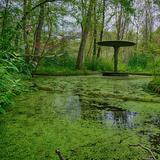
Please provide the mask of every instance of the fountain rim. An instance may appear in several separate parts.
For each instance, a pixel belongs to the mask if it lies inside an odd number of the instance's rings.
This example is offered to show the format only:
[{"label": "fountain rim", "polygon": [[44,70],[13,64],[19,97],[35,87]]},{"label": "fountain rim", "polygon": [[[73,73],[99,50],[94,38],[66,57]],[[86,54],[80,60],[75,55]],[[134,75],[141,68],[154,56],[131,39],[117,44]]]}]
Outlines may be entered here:
[{"label": "fountain rim", "polygon": [[127,47],[136,45],[136,43],[132,41],[118,40],[113,40],[111,41],[105,41],[97,42],[97,44],[101,46],[116,47]]}]

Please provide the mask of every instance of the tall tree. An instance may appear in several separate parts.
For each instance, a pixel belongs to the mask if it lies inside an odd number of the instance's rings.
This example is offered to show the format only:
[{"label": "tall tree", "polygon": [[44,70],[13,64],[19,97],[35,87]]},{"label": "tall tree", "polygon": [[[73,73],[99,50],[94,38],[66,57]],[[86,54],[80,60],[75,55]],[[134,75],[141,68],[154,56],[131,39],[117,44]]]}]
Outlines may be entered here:
[{"label": "tall tree", "polygon": [[123,39],[125,34],[125,30],[127,29],[127,24],[129,23],[131,15],[132,12],[133,14],[133,7],[132,9],[133,5],[132,0],[122,0],[124,1],[120,0],[122,1],[115,1],[114,6],[115,4],[115,13],[116,17],[115,18],[116,34],[116,38],[117,40],[121,40]]},{"label": "tall tree", "polygon": [[[76,67],[78,69],[82,69],[84,54],[84,52],[85,48],[88,35],[89,31],[90,24],[91,20],[91,17],[93,9],[95,2],[95,0],[90,0],[89,2],[89,6],[87,10],[88,11],[83,11],[88,13],[84,17],[85,13],[81,16],[84,16],[81,18],[83,18],[81,26],[82,30],[81,39],[80,45],[77,58]],[[82,4],[83,7],[84,5],[84,4],[83,0],[81,0]]]},{"label": "tall tree", "polygon": [[148,47],[148,43],[151,42],[152,38],[153,26],[153,17],[152,13],[153,15],[152,10],[152,1],[150,0],[145,0],[144,13],[145,18],[144,25],[144,29],[143,33],[144,39],[144,45],[146,49]]},{"label": "tall tree", "polygon": [[[104,28],[105,16],[105,6],[106,8],[105,4],[106,6],[106,1],[105,0],[101,0],[104,2],[102,2],[103,6],[102,15],[101,28],[100,33],[100,37],[99,41],[102,41],[103,39]],[[101,51],[101,47],[99,45],[97,53],[97,58],[101,57],[100,56]]]},{"label": "tall tree", "polygon": [[94,23],[93,21],[94,25],[93,28],[94,26],[93,36],[94,40],[93,49],[93,59],[96,55],[97,49],[97,43],[96,45],[97,41],[97,13],[96,6],[98,5],[94,5],[94,11],[93,15],[94,19],[93,17]]},{"label": "tall tree", "polygon": [[41,46],[41,41],[42,29],[44,22],[45,7],[45,4],[42,3],[40,6],[39,16],[38,20],[38,24],[35,31],[34,42],[34,59],[37,63],[38,61],[38,57],[40,56]]},{"label": "tall tree", "polygon": [[23,22],[22,20],[23,24],[23,38],[25,46],[25,56],[27,64],[29,62],[29,58],[30,50],[28,39],[29,33],[29,23],[28,25],[29,21],[29,16],[27,16],[28,11],[31,7],[31,0],[23,0]]},{"label": "tall tree", "polygon": [[3,15],[2,19],[3,18],[2,22],[2,26],[1,29],[2,27],[1,34],[2,38],[4,35],[5,30],[7,21],[8,10],[9,6],[9,0],[5,0],[5,6],[3,14]]}]

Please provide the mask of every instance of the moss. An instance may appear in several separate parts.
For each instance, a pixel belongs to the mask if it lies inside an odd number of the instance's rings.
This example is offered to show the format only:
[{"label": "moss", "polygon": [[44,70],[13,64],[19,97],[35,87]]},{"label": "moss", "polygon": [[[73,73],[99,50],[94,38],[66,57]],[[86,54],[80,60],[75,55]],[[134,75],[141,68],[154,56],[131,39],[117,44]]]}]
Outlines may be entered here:
[{"label": "moss", "polygon": [[[147,84],[150,79],[118,79],[107,79],[103,77],[96,76],[92,77],[44,77],[35,78],[31,81],[38,84],[41,86],[47,86],[55,89],[53,92],[41,90],[28,92],[16,98],[16,102],[10,111],[4,115],[0,115],[0,159],[7,160],[14,160],[23,159],[30,160],[41,159],[58,160],[55,150],[59,148],[66,159],[74,160],[93,159],[97,160],[108,159],[123,160],[134,159],[139,160],[149,157],[148,153],[142,149],[139,148],[129,147],[130,144],[136,144],[141,143],[148,147],[152,147],[147,135],[150,133],[156,134],[159,130],[158,125],[153,123],[153,115],[160,113],[160,109],[159,104],[131,101],[123,101],[102,96],[98,93],[105,93],[107,92],[116,94],[121,93],[126,95],[130,94],[136,90],[137,95],[149,96],[150,95],[142,90],[142,85]],[[108,104],[139,113],[134,120],[137,127],[130,129],[116,126],[109,120],[107,125],[97,120],[96,116],[102,115],[103,112],[103,106]],[[91,104],[93,103],[102,106],[101,111]],[[143,135],[139,132],[146,131]],[[96,91],[98,94],[91,94]],[[150,98],[155,98],[153,94]],[[157,156],[160,156],[156,153]]]}]

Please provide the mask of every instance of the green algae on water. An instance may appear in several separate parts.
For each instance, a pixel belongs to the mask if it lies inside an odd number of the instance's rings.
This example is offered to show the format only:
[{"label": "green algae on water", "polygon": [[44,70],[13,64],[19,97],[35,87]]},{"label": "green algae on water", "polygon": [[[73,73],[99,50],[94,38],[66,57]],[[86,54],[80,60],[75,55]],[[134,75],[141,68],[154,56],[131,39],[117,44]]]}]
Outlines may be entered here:
[{"label": "green algae on water", "polygon": [[[132,159],[139,160],[149,158],[150,154],[146,151],[140,148],[134,147],[129,147],[129,145],[139,144],[139,143],[152,149],[154,154],[159,158],[159,147],[157,137],[160,132],[158,123],[160,112],[160,104],[156,103],[129,101],[125,101],[113,98],[100,96],[103,94],[108,93],[118,95],[120,94],[126,96],[134,95],[139,96],[145,96],[156,99],[156,95],[151,95],[143,90],[143,86],[147,84],[150,79],[138,78],[112,78],[114,79],[97,76],[90,76],[88,77],[83,76],[79,77],[37,77],[32,80],[31,83],[35,83],[41,86],[46,86],[53,89],[50,91],[36,89],[30,93],[26,93],[17,97],[16,102],[10,111],[4,115],[0,115],[0,159],[7,160],[16,160],[21,159],[28,160],[42,160],[46,159],[51,160],[58,160],[55,150],[59,148],[66,159],[75,160],[81,160],[88,159],[101,160],[105,159],[124,160]],[[157,139],[157,145],[154,144]]]}]

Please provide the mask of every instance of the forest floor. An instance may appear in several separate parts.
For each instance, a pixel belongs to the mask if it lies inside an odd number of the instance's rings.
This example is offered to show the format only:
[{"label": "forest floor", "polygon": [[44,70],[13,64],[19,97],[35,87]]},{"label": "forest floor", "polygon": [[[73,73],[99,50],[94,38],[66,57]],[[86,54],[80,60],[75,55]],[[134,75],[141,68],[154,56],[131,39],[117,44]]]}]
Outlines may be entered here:
[{"label": "forest floor", "polygon": [[[126,160],[130,159],[134,160],[153,159],[153,154],[156,159],[160,159],[160,103],[154,103],[159,100],[159,95],[154,94],[149,92],[146,87],[151,78],[149,77],[132,76],[128,77],[104,77],[96,75],[98,76],[81,76],[77,77],[73,76],[67,77],[34,77],[32,80],[24,82],[30,87],[30,90],[16,97],[15,102],[9,111],[5,114],[0,116],[0,159],[7,160],[36,160],[34,159],[42,160],[46,159],[51,160],[58,160],[55,150],[59,148],[65,158],[71,160],[92,160],[107,160]],[[139,97],[139,100],[144,99],[151,99],[155,102],[150,102],[136,101],[136,99],[125,100],[117,97]],[[115,97],[111,96],[106,95],[115,95]]]}]

